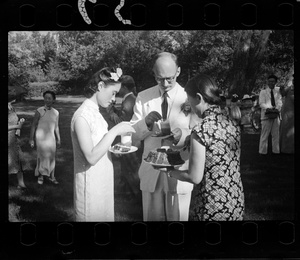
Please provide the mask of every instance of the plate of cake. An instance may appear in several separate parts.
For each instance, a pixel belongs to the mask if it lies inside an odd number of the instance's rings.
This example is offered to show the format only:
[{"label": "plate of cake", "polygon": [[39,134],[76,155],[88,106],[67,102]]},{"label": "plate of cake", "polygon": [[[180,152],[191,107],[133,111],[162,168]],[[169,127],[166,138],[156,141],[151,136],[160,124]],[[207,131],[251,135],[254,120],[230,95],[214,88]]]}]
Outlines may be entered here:
[{"label": "plate of cake", "polygon": [[180,151],[174,150],[166,146],[167,147],[162,147],[155,150],[150,151],[148,155],[144,160],[147,163],[153,165],[151,166],[160,167],[166,167],[179,166],[183,164],[184,164],[184,162],[180,155]]},{"label": "plate of cake", "polygon": [[109,151],[115,154],[126,154],[134,152],[138,150],[138,148],[134,146],[127,146],[120,143],[119,143],[109,148]]}]

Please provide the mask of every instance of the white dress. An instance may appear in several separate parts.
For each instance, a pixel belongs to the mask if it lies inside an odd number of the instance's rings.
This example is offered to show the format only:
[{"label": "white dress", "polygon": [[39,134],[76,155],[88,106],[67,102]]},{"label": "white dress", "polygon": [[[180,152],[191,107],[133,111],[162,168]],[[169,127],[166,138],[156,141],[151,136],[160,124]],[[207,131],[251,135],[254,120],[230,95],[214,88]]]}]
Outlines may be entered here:
[{"label": "white dress", "polygon": [[35,176],[39,176],[39,174],[50,177],[51,173],[55,171],[55,164],[56,146],[55,129],[58,125],[59,112],[55,108],[47,109],[44,106],[37,109],[40,116],[35,134],[37,150],[37,163],[35,171]]},{"label": "white dress", "polygon": [[88,99],[86,99],[74,114],[71,123],[71,135],[73,147],[74,163],[74,204],[76,221],[91,221],[96,222],[101,221],[105,222],[110,221],[114,221],[114,192],[113,165],[111,159],[111,154],[108,152],[93,166],[88,163],[81,150],[79,145],[76,133],[74,130],[74,123],[77,118],[80,117],[84,118],[90,127],[90,133],[92,140],[94,147],[101,140],[108,131],[108,125],[107,123],[99,111],[99,107],[95,103]]}]

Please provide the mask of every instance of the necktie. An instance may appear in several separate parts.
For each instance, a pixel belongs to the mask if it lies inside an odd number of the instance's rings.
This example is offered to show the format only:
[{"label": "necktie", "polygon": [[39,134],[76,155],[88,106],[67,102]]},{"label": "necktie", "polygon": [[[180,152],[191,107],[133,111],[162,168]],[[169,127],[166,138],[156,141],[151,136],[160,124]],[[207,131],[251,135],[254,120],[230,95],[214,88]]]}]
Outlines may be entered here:
[{"label": "necktie", "polygon": [[164,92],[162,96],[163,100],[161,105],[162,115],[163,120],[166,120],[167,118],[168,107],[167,96],[168,95],[167,92]]},{"label": "necktie", "polygon": [[271,103],[274,108],[275,106],[275,100],[273,91],[271,88]]}]

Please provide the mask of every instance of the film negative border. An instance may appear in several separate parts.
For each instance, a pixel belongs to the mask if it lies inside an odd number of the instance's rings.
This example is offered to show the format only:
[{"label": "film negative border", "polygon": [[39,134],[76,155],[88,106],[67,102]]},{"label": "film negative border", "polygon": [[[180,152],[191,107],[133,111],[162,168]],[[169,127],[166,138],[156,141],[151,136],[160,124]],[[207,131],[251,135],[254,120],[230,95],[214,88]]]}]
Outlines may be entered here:
[{"label": "film negative border", "polygon": [[[174,258],[179,259],[259,257],[264,258],[299,258],[299,201],[295,200],[295,220],[269,221],[247,221],[230,223],[206,222],[197,223],[193,222],[123,223],[51,223],[7,223],[7,195],[3,194],[1,204],[2,208],[1,221],[2,238],[1,249],[1,259],[11,258],[22,259],[25,255],[37,260],[46,257],[53,259],[59,258],[74,259],[99,258]],[[27,1],[6,1],[1,4],[2,21],[1,44],[1,54],[5,54],[3,43],[7,37],[7,31],[18,30],[141,30],[151,29],[156,30],[163,29],[168,30],[193,29],[197,30],[222,29],[262,29],[295,30],[299,29],[296,18],[299,13],[299,1],[195,1],[165,1],[125,0],[122,7],[119,1],[99,0],[95,3],[91,1],[80,1],[81,6],[84,3],[90,23],[86,22],[78,6],[79,1],[39,1],[29,0]],[[2,182],[1,190],[6,190],[6,182]],[[296,173],[295,185],[299,185],[299,178]],[[299,40],[296,36],[295,46],[299,45]],[[299,50],[295,51],[295,56],[299,57]],[[121,21],[130,19],[131,23]],[[297,72],[298,65],[294,64]],[[94,8],[96,4],[101,6]],[[300,192],[296,190],[297,196]]]},{"label": "film negative border", "polygon": [[187,1],[179,0],[174,1],[116,0],[91,0],[39,1],[29,0],[27,1],[5,1],[2,8],[5,11],[2,23],[5,27],[11,30],[50,30],[109,30],[113,29],[117,30],[122,29],[128,30],[147,29],[211,29],[218,29],[222,28],[231,29],[249,29],[257,27],[261,29],[289,29],[295,26],[296,1],[285,1],[250,1],[201,1],[191,0]]},{"label": "film negative border", "polygon": [[296,241],[296,224],[290,221],[266,222],[252,222],[228,223],[211,222],[193,223],[171,222],[147,223],[141,222],[131,223],[33,223],[11,224],[4,244],[9,248],[8,253],[16,259],[20,259],[25,255],[30,254],[33,258],[47,256],[54,260],[58,256],[68,255],[74,259],[94,258],[124,258],[132,259],[155,258],[191,259],[210,258],[224,258],[228,257],[237,258],[247,257],[252,258],[258,257],[263,258],[269,257],[274,258],[295,258],[299,256],[298,245]]}]

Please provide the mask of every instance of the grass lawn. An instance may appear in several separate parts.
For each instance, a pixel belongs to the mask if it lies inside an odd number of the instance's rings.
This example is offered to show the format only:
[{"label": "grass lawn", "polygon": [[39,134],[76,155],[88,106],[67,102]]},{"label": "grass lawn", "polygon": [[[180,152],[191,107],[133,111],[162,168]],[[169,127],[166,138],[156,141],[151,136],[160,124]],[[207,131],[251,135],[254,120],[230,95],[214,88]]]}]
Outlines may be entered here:
[{"label": "grass lawn", "polygon": [[[73,210],[73,157],[70,130],[70,123],[73,114],[85,98],[78,96],[58,96],[54,106],[60,113],[60,119],[59,123],[62,145],[57,151],[55,175],[60,184],[56,186],[45,181],[43,185],[38,185],[34,172],[36,161],[36,151],[30,148],[28,143],[30,132],[30,128],[35,109],[44,104],[42,98],[23,101],[14,105],[19,116],[26,118],[21,134],[21,146],[24,154],[25,166],[25,172],[24,176],[28,191],[21,191],[16,189],[16,175],[9,175],[8,195],[9,201],[9,221],[15,222],[22,221],[38,222],[43,221],[74,221]],[[242,140],[241,171],[245,194],[246,209],[245,214],[245,220],[294,220],[294,156],[286,155],[268,155],[262,158],[258,154],[259,133],[243,133]],[[142,209],[141,194],[133,195],[125,184],[120,181],[121,173],[119,159],[114,157],[115,177],[115,221],[142,221]]]}]

